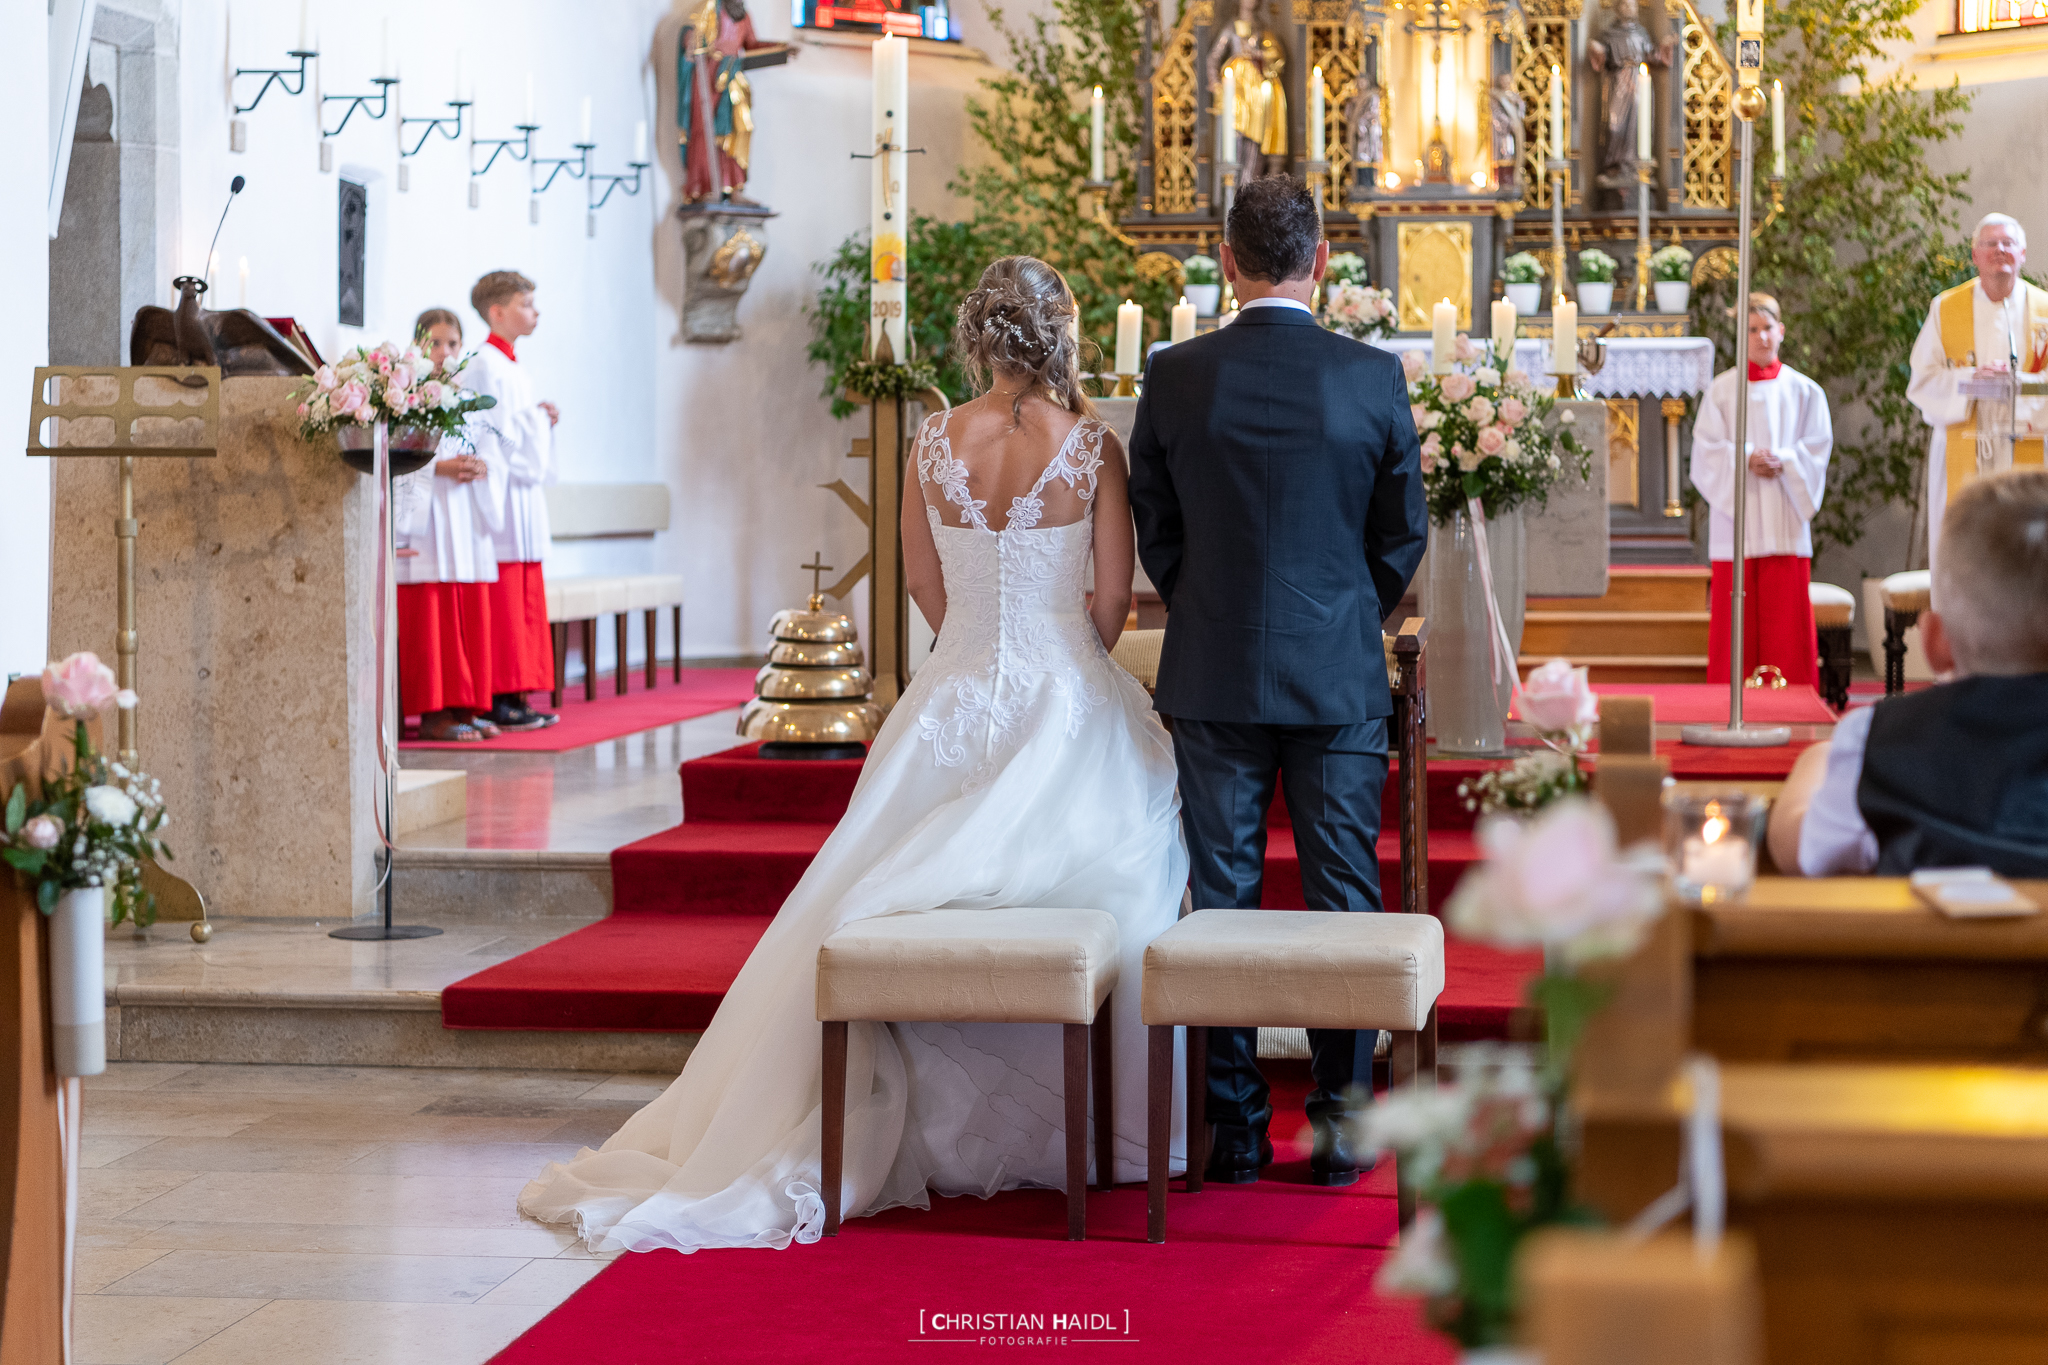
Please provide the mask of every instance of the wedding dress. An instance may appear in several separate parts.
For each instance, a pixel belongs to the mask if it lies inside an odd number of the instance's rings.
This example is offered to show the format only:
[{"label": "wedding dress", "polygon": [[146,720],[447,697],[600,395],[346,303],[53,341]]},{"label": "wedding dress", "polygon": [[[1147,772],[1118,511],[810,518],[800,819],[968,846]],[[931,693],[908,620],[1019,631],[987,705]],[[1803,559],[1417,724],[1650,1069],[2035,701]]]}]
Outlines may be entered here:
[{"label": "wedding dress", "polygon": [[[1079,420],[1027,495],[1013,498],[1005,527],[991,530],[974,487],[981,462],[955,456],[944,412],[920,428],[914,453],[944,576],[946,610],[937,643],[877,736],[844,816],[749,958],[677,1080],[601,1147],[548,1167],[521,1192],[520,1210],[548,1222],[572,1222],[593,1249],[779,1247],[820,1237],[821,1030],[815,1012],[815,964],[821,941],[848,922],[905,911],[1043,906],[1107,910],[1120,921],[1122,977],[1113,997],[1116,1179],[1145,1179],[1146,1039],[1139,1008],[1143,949],[1175,921],[1187,879],[1171,743],[1141,686],[1110,659],[1084,607],[1105,425]],[[1008,1187],[1064,1188],[1061,1029],[1048,1024],[853,1024],[849,1031],[844,1208],[869,1214],[897,1205],[929,1206],[929,1193],[990,1195]],[[1177,1168],[1185,1146],[1177,1125],[1173,1146]]]}]

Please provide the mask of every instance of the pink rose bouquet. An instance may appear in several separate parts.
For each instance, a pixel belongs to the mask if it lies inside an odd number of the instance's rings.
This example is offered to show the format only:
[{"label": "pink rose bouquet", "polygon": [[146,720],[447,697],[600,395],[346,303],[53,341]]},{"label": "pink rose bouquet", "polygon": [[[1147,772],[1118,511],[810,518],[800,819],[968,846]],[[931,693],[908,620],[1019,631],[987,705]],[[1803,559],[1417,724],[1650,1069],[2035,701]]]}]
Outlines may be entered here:
[{"label": "pink rose bouquet", "polygon": [[353,348],[332,365],[323,365],[296,394],[302,436],[309,441],[349,425],[368,426],[378,421],[460,437],[471,413],[495,406],[495,399],[463,389],[458,379],[469,358],[436,369],[416,347],[399,348],[389,341],[373,349]]},{"label": "pink rose bouquet", "polygon": [[1361,282],[1326,281],[1321,320],[1324,327],[1361,341],[1369,341],[1393,335],[1397,329],[1396,308],[1391,291],[1374,288]]},{"label": "pink rose bouquet", "polygon": [[1475,343],[1461,333],[1454,354],[1454,369],[1442,375],[1429,374],[1427,360],[1419,351],[1403,351],[1402,360],[1417,431],[1442,438],[1435,450],[1425,453],[1424,486],[1432,523],[1442,526],[1476,498],[1489,518],[1528,505],[1543,506],[1554,483],[1568,474],[1584,480],[1590,473],[1593,453],[1563,422],[1551,420],[1556,399],[1538,391],[1527,373],[1514,368],[1488,344]]}]

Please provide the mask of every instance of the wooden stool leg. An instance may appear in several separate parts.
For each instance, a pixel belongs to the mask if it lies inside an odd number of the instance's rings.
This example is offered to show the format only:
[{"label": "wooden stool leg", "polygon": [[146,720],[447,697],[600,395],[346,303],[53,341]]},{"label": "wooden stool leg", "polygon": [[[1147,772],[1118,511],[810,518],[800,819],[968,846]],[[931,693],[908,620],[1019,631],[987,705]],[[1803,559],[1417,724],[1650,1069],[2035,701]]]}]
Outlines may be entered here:
[{"label": "wooden stool leg", "polygon": [[1087,1177],[1088,1071],[1088,1024],[1063,1024],[1064,1062],[1063,1094],[1065,1111],[1066,1180],[1068,1212],[1068,1240],[1079,1241],[1085,1239],[1085,1202]]},{"label": "wooden stool leg", "polygon": [[652,691],[657,684],[658,670],[658,609],[650,608],[645,611],[645,629],[646,643],[645,676],[647,688]]},{"label": "wooden stool leg", "polygon": [[1425,1027],[1418,1037],[1418,1050],[1417,1069],[1418,1083],[1433,1089],[1438,1086],[1438,1054],[1439,1026],[1437,1005],[1432,1004]]},{"label": "wooden stool leg", "polygon": [[1113,994],[1106,996],[1090,1029],[1093,1052],[1093,1078],[1094,1134],[1097,1189],[1107,1191],[1114,1187],[1114,1113],[1112,1079],[1112,1030]]},{"label": "wooden stool leg", "polygon": [[1172,1055],[1175,1029],[1171,1026],[1152,1025],[1148,1028],[1147,1105],[1148,1242],[1164,1242],[1167,1185],[1169,1172],[1172,1069]]},{"label": "wooden stool leg", "polygon": [[554,686],[550,694],[551,705],[557,712],[562,708],[566,673],[566,657],[568,646],[568,622],[551,622],[550,627],[554,654],[553,669]]},{"label": "wooden stool leg", "polygon": [[1885,663],[1884,692],[1887,697],[1904,692],[1904,667],[1907,651],[1905,632],[1917,622],[1918,612],[1903,612],[1887,607],[1884,614],[1884,636],[1883,651]]},{"label": "wooden stool leg", "polygon": [[630,617],[630,612],[615,613],[615,695],[627,695],[629,684],[628,624]]},{"label": "wooden stool leg", "polygon": [[1417,1074],[1419,1033],[1412,1030],[1394,1030],[1391,1035],[1389,1089],[1391,1090],[1413,1085]]},{"label": "wooden stool leg", "polygon": [[678,683],[683,682],[683,637],[682,632],[683,610],[681,604],[673,606],[673,635],[674,639],[673,680]]},{"label": "wooden stool leg", "polygon": [[823,1067],[821,1191],[825,1206],[824,1236],[836,1236],[841,1219],[848,1024],[844,1021],[823,1022]]},{"label": "wooden stool leg", "polygon": [[597,678],[596,618],[589,618],[580,622],[581,648],[585,671],[583,683],[584,697],[587,702],[594,702],[596,696]]},{"label": "wooden stool leg", "polygon": [[1186,1033],[1186,1138],[1187,1155],[1186,1190],[1191,1193],[1202,1191],[1208,1149],[1209,1124],[1206,1116],[1208,1029],[1202,1026],[1188,1026]]}]

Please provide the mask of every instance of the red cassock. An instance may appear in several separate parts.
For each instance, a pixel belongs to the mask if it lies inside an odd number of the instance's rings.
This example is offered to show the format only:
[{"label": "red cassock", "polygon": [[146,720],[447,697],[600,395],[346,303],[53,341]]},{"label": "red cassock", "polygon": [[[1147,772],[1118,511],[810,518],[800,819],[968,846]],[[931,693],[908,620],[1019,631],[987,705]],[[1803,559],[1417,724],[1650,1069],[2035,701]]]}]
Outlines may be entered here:
[{"label": "red cassock", "polygon": [[[1810,596],[1810,559],[1802,556],[1778,555],[1745,559],[1744,672],[1748,677],[1762,664],[1776,665],[1790,685],[1815,684],[1818,678],[1817,640]],[[1730,636],[1732,560],[1716,559],[1711,564],[1711,611],[1707,681],[1725,684],[1730,675]]]},{"label": "red cassock", "polygon": [[552,689],[554,685],[553,641],[547,617],[545,589],[541,562],[499,562],[497,583],[482,585],[491,594],[490,623],[490,662],[492,690],[498,693],[520,693]]},{"label": "red cassock", "polygon": [[398,676],[401,713],[412,717],[451,708],[489,710],[494,680],[491,640],[492,604],[489,596],[497,585],[485,583],[421,583],[396,586]]}]

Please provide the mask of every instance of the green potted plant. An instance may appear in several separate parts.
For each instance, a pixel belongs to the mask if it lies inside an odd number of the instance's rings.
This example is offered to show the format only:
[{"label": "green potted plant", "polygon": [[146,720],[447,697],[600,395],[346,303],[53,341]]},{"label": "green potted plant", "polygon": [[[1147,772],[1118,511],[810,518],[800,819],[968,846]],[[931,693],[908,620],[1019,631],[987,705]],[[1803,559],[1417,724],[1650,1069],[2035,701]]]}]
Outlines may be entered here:
[{"label": "green potted plant", "polygon": [[1221,291],[1222,279],[1220,267],[1215,259],[1203,254],[1193,254],[1181,262],[1185,296],[1195,306],[1198,316],[1212,317],[1217,314]]},{"label": "green potted plant", "polygon": [[1668,314],[1682,314],[1688,312],[1694,255],[1684,247],[1674,243],[1655,252],[1649,259],[1658,312]]},{"label": "green potted plant", "polygon": [[1519,315],[1527,316],[1541,312],[1541,282],[1544,272],[1542,264],[1532,252],[1523,251],[1508,256],[1502,265],[1501,274],[1507,299],[1513,304]]},{"label": "green potted plant", "polygon": [[1577,294],[1581,312],[1588,315],[1603,315],[1611,312],[1614,281],[1619,262],[1599,248],[1587,248],[1579,254]]}]

